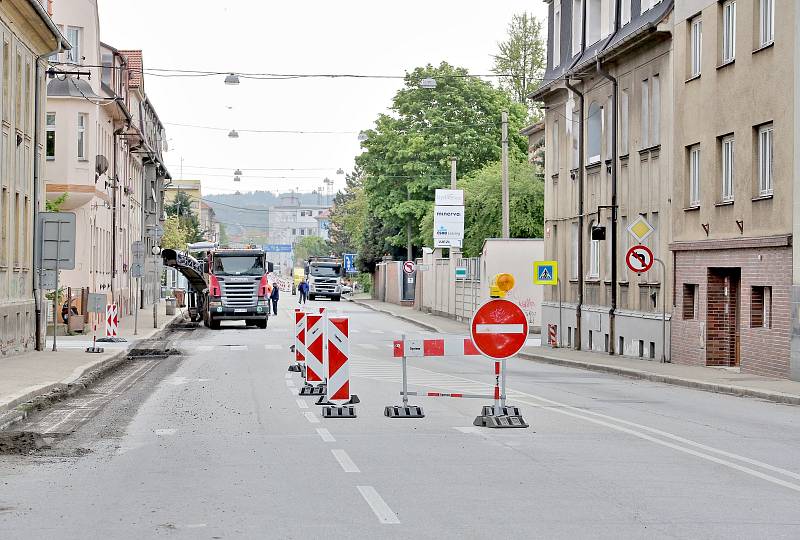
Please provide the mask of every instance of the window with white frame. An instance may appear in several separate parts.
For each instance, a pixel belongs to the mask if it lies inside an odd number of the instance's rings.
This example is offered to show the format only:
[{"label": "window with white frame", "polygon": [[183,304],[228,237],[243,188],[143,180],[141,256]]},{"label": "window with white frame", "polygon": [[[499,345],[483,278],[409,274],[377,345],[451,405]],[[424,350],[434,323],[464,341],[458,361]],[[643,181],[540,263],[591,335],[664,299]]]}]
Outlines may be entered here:
[{"label": "window with white frame", "polygon": [[572,55],[575,56],[581,51],[582,25],[583,10],[582,7],[582,0],[572,0]]},{"label": "window with white frame", "polygon": [[611,240],[612,222],[612,218],[607,218],[606,223],[607,238],[606,243],[607,248],[605,258],[606,258],[604,268],[606,281],[611,279],[613,251],[612,247],[613,243]]},{"label": "window with white frame", "polygon": [[601,15],[602,9],[602,0],[587,0],[587,22],[586,26],[587,46],[591,45],[599,41],[601,36],[601,27],[602,19]]},{"label": "window with white frame", "polygon": [[641,83],[641,105],[640,109],[641,125],[641,147],[646,149],[649,145],[650,115],[650,85],[648,79],[644,79]]},{"label": "window with white frame", "polygon": [[774,131],[773,124],[769,124],[759,128],[758,162],[759,172],[759,194],[762,196],[772,195],[774,183]]},{"label": "window with white frame", "polygon": [[561,0],[555,0],[554,3],[553,29],[552,50],[552,67],[558,67],[561,63]]},{"label": "window with white frame", "polygon": [[586,150],[587,154],[587,163],[591,164],[599,162],[601,158],[602,132],[603,130],[603,108],[596,102],[592,102],[589,107],[587,120],[588,138]]},{"label": "window with white frame", "polygon": [[578,279],[578,266],[579,230],[577,223],[571,223],[571,252],[570,279]]},{"label": "window with white frame", "polygon": [[620,104],[619,118],[620,126],[620,155],[627,155],[629,151],[629,90],[624,88],[621,95]]},{"label": "window with white frame", "polygon": [[580,120],[581,111],[573,109],[572,114],[572,123],[573,127],[572,132],[572,153],[573,159],[572,168],[577,169],[580,163],[579,146],[579,132],[581,127]]},{"label": "window with white frame", "polygon": [[700,17],[696,17],[690,21],[690,71],[691,77],[695,77],[701,75],[702,63],[702,21]]},{"label": "window with white frame", "polygon": [[613,111],[613,101],[610,96],[605,106],[606,116],[604,120],[605,140],[606,147],[605,154],[605,159],[611,159],[613,138],[614,133],[612,129],[613,117],[612,119]]},{"label": "window with white frame", "polygon": [[651,134],[649,138],[649,144],[652,146],[660,144],[660,126],[661,104],[660,82],[660,78],[658,74],[651,76],[651,100],[650,107],[651,122],[650,124]]},{"label": "window with white frame", "polygon": [[722,198],[723,202],[729,202],[734,200],[734,146],[735,142],[733,136],[726,136],[721,139],[722,150],[721,154],[722,158],[721,171],[722,169]]},{"label": "window with white frame", "polygon": [[766,46],[774,41],[774,0],[760,0],[759,9],[759,30],[760,46]]},{"label": "window with white frame", "polygon": [[602,0],[602,9],[601,9],[603,21],[601,32],[601,37],[604,38],[610,35],[614,31],[617,0]]},{"label": "window with white frame", "polygon": [[599,277],[600,255],[600,240],[591,240],[591,232],[595,225],[595,221],[591,221],[588,228],[590,241],[589,258],[589,265],[588,278],[595,278]]},{"label": "window with white frame", "polygon": [[736,4],[735,0],[728,0],[723,3],[722,12],[722,59],[723,63],[732,62],[735,58],[736,15]]},{"label": "window with white frame", "polygon": [[82,28],[69,26],[67,28],[67,33],[66,37],[71,46],[70,50],[66,52],[67,62],[76,63],[76,64],[82,62],[81,47]]},{"label": "window with white frame", "polygon": [[701,175],[700,171],[701,161],[701,157],[700,144],[689,147],[689,207],[698,207],[700,204],[700,183]]},{"label": "window with white frame", "polygon": [[56,141],[56,113],[52,112],[48,112],[46,115],[46,140],[45,138],[46,159],[51,160],[55,159]]},{"label": "window with white frame", "polygon": [[86,139],[87,115],[79,112],[77,122],[77,159],[86,159],[87,142]]},{"label": "window with white frame", "polygon": [[631,22],[631,4],[632,0],[622,0],[621,17],[621,25],[623,26]]}]

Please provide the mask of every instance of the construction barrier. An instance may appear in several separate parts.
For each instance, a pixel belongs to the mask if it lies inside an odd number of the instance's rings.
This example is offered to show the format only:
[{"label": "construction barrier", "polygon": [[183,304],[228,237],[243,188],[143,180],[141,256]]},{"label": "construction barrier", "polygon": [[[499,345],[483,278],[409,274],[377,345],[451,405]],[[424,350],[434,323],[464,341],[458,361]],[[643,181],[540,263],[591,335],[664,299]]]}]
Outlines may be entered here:
[{"label": "construction barrier", "polygon": [[430,339],[406,339],[405,334],[401,340],[396,340],[393,347],[394,357],[402,359],[402,405],[386,406],[383,414],[390,418],[421,418],[425,416],[422,407],[408,405],[408,396],[495,400],[493,406],[484,406],[481,415],[477,417],[474,423],[476,426],[495,427],[530,427],[522,419],[516,407],[506,407],[505,383],[503,379],[503,389],[501,393],[500,362],[495,361],[495,385],[493,394],[473,394],[454,392],[410,392],[408,388],[407,359],[417,357],[476,356],[482,355],[470,337],[454,337]]},{"label": "construction barrier", "polygon": [[116,338],[118,334],[118,327],[119,323],[118,314],[118,309],[117,304],[106,304],[106,338]]},{"label": "construction barrier", "polygon": [[356,418],[355,408],[351,405],[358,401],[350,392],[350,381],[349,360],[350,356],[349,337],[349,319],[345,317],[331,317],[327,322],[326,330],[327,356],[324,363],[326,383],[324,401],[321,396],[319,404],[323,404],[323,418]]},{"label": "construction barrier", "polygon": [[305,329],[306,347],[305,362],[306,384],[300,391],[300,395],[324,395],[325,391],[323,376],[324,375],[325,323],[325,316],[317,314],[306,314],[305,321]]},{"label": "construction barrier", "polygon": [[288,371],[302,373],[305,378],[305,375],[303,365],[305,361],[306,350],[305,345],[305,321],[306,313],[299,308],[295,308],[295,321],[294,344],[290,349],[294,354],[295,363],[289,366]]},{"label": "construction barrier", "polygon": [[548,324],[548,345],[552,347],[558,347],[557,332],[557,325],[553,324]]}]

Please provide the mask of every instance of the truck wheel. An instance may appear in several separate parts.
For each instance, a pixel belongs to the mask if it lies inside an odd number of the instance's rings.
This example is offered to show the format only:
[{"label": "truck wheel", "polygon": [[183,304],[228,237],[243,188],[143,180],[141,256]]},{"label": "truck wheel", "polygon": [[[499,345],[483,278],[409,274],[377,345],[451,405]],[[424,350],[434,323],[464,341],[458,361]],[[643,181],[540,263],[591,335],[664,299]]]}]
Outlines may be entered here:
[{"label": "truck wheel", "polygon": [[220,321],[211,318],[209,322],[209,326],[211,329],[216,330],[220,329]]},{"label": "truck wheel", "polygon": [[260,329],[266,329],[268,320],[266,317],[265,319],[257,321],[255,321],[256,326]]},{"label": "truck wheel", "polygon": [[338,302],[341,300],[341,295],[336,295],[331,297],[332,300]]},{"label": "truck wheel", "polygon": [[308,300],[313,301],[315,300],[315,295],[309,294],[308,296]]}]

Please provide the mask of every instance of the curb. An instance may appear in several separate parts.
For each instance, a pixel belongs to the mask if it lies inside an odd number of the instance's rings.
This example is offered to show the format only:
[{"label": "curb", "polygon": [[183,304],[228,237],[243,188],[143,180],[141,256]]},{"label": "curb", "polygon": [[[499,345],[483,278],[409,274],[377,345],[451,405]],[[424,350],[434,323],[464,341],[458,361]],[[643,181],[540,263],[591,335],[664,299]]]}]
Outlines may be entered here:
[{"label": "curb", "polygon": [[[36,387],[32,387],[25,393],[0,406],[0,431],[6,430],[10,426],[23,420],[27,417],[29,411],[39,411],[45,409],[48,405],[72,396],[86,389],[94,382],[108,372],[116,368],[125,362],[130,351],[133,347],[133,342],[129,347],[116,353],[110,357],[95,363],[88,363],[76,369],[72,374],[58,382]],[[140,340],[159,340],[169,330],[171,325],[184,315],[181,313],[172,318],[161,329],[146,338]]]},{"label": "curb", "polygon": [[[539,354],[520,352],[519,357],[531,361],[615,375],[634,379],[643,380],[709,392],[760,399],[776,403],[792,405],[800,405],[800,395],[782,393],[741,386],[712,383],[700,380],[683,378],[605,364],[560,358]],[[356,304],[412,323],[435,332],[442,333],[441,329],[414,320],[408,317],[395,314],[390,311],[376,308],[366,303],[355,300],[349,300]]]}]

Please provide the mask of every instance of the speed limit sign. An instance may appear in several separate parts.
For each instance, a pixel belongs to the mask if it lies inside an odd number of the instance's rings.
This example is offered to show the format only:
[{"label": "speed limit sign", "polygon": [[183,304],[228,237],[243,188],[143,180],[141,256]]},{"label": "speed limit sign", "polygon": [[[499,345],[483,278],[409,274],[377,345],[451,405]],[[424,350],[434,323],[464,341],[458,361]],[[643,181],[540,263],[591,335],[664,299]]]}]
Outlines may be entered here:
[{"label": "speed limit sign", "polygon": [[654,260],[654,256],[651,250],[647,247],[643,245],[637,245],[629,249],[626,255],[626,264],[632,271],[640,274],[648,271],[652,267]]}]

